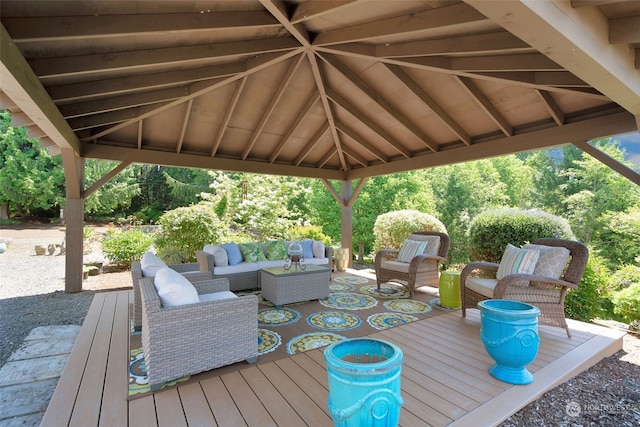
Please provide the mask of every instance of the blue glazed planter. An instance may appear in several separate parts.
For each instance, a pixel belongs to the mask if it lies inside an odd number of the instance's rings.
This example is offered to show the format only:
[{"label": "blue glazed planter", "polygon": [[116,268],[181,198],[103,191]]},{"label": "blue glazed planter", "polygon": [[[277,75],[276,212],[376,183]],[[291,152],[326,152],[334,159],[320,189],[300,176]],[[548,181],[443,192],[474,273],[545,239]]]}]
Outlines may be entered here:
[{"label": "blue glazed planter", "polygon": [[400,415],[400,409],[403,404],[400,388],[403,354],[400,348],[393,344],[382,340],[365,338],[356,338],[339,341],[327,347],[324,354],[327,365],[329,389],[328,405],[335,426],[341,427],[352,426],[382,426],[386,427],[397,426]]},{"label": "blue glazed planter", "polygon": [[488,369],[493,376],[505,382],[518,385],[531,383],[534,377],[525,367],[536,358],[539,344],[538,323],[539,309],[532,305],[515,301],[494,299],[482,301],[478,304],[481,314],[481,338],[487,352],[497,363]]}]

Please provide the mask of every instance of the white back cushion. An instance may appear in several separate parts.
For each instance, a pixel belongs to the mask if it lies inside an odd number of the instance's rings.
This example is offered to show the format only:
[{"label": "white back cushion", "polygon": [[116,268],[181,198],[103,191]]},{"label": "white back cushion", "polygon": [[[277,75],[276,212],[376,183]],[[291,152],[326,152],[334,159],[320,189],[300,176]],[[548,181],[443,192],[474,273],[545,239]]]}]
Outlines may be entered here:
[{"label": "white back cushion", "polygon": [[142,257],[140,262],[141,266],[142,273],[144,277],[154,277],[160,269],[167,267],[167,265],[159,258],[151,252],[146,252]]},{"label": "white back cushion", "polygon": [[207,253],[213,256],[215,266],[227,266],[229,265],[227,252],[222,247],[217,245],[208,244],[203,247],[203,252]]},{"label": "white back cushion", "polygon": [[179,273],[167,267],[158,271],[153,281],[162,305],[166,307],[197,303],[199,299],[197,291],[190,281]]},{"label": "white back cushion", "polygon": [[325,246],[323,242],[314,240],[312,243],[312,249],[313,257],[316,258],[325,258]]}]

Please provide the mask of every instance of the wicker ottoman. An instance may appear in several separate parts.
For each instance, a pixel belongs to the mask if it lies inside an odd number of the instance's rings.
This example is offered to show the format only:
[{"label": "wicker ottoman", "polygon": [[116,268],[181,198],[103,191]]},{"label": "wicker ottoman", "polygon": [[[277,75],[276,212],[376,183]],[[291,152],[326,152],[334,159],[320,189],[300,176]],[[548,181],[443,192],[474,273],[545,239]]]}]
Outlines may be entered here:
[{"label": "wicker ottoman", "polygon": [[331,269],[326,267],[313,265],[307,265],[305,270],[286,270],[282,267],[265,268],[261,270],[261,285],[263,298],[278,306],[292,303],[325,298],[329,297],[329,290]]}]

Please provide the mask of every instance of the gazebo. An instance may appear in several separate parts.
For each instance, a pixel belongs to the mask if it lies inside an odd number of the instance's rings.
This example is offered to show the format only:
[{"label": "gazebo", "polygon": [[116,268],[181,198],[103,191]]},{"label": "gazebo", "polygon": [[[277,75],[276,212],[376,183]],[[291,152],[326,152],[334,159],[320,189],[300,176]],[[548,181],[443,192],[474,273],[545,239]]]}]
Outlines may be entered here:
[{"label": "gazebo", "polygon": [[[489,1],[485,0],[297,0],[287,1],[265,0],[24,1],[4,0],[0,3],[0,107],[11,112],[14,125],[22,125],[46,147],[62,156],[66,179],[67,256],[66,291],[82,291],[82,227],[84,198],[132,162],[317,178],[322,180],[343,209],[342,235],[345,246],[351,243],[351,206],[368,177],[448,164],[572,143],[640,185],[639,175],[590,146],[586,141],[640,129],[640,2],[620,0]],[[84,188],[84,158],[117,160],[119,165],[91,187]],[[340,181],[341,191],[335,191],[329,181]]]}]

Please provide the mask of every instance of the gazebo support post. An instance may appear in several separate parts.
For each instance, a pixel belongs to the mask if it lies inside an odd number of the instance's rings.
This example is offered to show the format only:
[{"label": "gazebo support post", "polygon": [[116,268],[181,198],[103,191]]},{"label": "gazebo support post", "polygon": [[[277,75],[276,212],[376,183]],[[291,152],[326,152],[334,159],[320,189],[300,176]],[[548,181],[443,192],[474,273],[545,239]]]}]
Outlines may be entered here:
[{"label": "gazebo support post", "polygon": [[82,287],[83,275],[82,271],[83,259],[83,240],[84,198],[75,199],[67,198],[65,211],[66,219],[66,223],[65,242],[66,246],[65,257],[65,292],[69,293],[82,292]]}]

